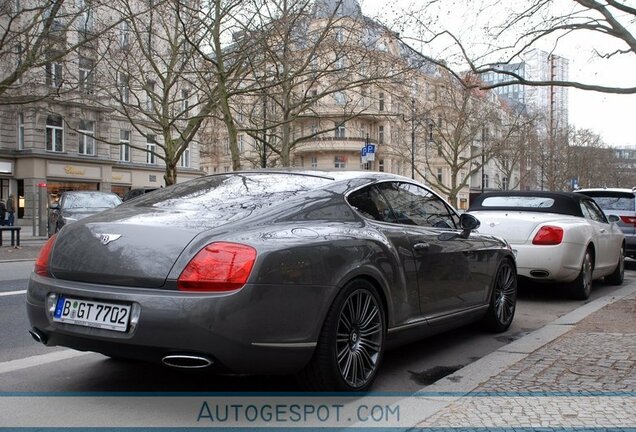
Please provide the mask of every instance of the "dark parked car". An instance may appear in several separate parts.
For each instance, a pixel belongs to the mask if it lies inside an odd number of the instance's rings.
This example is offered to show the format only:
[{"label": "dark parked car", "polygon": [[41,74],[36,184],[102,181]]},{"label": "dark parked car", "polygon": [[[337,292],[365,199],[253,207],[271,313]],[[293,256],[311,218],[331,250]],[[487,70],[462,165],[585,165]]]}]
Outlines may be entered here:
[{"label": "dark parked car", "polygon": [[121,204],[121,200],[116,194],[96,191],[68,191],[62,193],[58,202],[51,203],[49,206],[49,211],[48,232],[50,236],[59,231],[63,226]]},{"label": "dark parked car", "polygon": [[151,192],[155,190],[157,190],[157,188],[133,188],[124,194],[123,198],[123,202],[128,200],[145,194]]},{"label": "dark parked car", "polygon": [[632,258],[636,259],[636,190],[632,189],[612,188],[598,188],[594,189],[580,189],[574,192],[585,194],[595,200],[604,212],[608,215],[613,214],[619,216],[618,225],[624,234],[625,238],[626,255]]},{"label": "dark parked car", "polygon": [[98,352],[111,356],[152,361],[183,368],[211,367],[221,371],[252,374],[299,373],[311,388],[361,391],[371,387],[386,347],[480,320],[493,331],[505,331],[512,321],[516,303],[516,268],[511,248],[501,239],[472,233],[479,223],[472,215],[459,215],[438,196],[410,179],[385,173],[261,171],[214,175],[200,178],[143,196],[69,226],[43,246],[28,287],[27,308],[34,338],[42,343]]}]

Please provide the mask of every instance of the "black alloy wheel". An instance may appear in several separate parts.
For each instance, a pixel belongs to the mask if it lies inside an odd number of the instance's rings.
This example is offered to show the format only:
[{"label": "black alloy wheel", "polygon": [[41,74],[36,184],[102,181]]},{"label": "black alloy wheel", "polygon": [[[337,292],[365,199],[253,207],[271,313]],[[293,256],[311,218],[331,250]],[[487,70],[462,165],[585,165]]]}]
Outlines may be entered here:
[{"label": "black alloy wheel", "polygon": [[484,319],[484,323],[488,329],[494,332],[502,332],[508,329],[511,324],[515,314],[517,298],[517,276],[515,266],[510,260],[506,258],[500,264],[493,282],[493,286],[489,308]]},{"label": "black alloy wheel", "polygon": [[383,320],[381,316],[382,312],[377,299],[371,292],[365,289],[359,289],[352,293],[346,300],[341,310],[337,325],[336,346],[337,360],[341,377],[351,388],[359,388],[365,385],[375,373],[380,357],[383,340]]},{"label": "black alloy wheel", "polygon": [[386,332],[386,321],[383,304],[374,286],[366,280],[356,279],[345,286],[335,299],[327,315],[313,358],[300,376],[302,385],[314,390],[333,391],[365,391],[370,388],[379,368],[383,355]]}]

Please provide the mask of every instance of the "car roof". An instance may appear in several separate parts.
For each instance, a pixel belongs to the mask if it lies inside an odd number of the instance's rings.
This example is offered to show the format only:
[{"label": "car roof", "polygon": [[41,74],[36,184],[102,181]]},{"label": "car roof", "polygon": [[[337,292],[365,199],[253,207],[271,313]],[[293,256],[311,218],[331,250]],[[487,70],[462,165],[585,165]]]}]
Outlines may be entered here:
[{"label": "car roof", "polygon": [[[579,203],[584,200],[589,200],[590,198],[583,194],[577,194],[570,192],[529,191],[502,191],[500,192],[488,192],[480,195],[470,204],[469,211],[502,211],[509,210],[548,213],[553,213],[583,217],[583,214]],[[486,198],[493,197],[508,197],[529,197],[550,198],[554,200],[554,204],[549,207],[532,207],[510,206],[483,206],[483,202]]]}]

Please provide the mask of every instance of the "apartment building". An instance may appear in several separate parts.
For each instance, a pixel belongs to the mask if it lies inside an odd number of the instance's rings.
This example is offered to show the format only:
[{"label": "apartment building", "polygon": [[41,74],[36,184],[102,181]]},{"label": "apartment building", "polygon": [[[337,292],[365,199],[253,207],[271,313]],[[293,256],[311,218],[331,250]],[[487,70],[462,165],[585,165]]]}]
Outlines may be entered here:
[{"label": "apartment building", "polygon": [[[0,13],[6,40],[14,41],[0,50],[0,79],[11,84],[0,93],[0,200],[12,194],[18,198],[18,224],[43,227],[48,203],[67,190],[92,190],[111,191],[121,195],[135,187],[160,187],[164,185],[165,164],[162,159],[162,138],[150,118],[152,104],[164,96],[140,84],[140,71],[146,66],[138,52],[140,35],[138,29],[133,30],[132,21],[152,23],[152,2],[132,2],[116,0],[107,4],[82,0],[66,2],[61,10],[50,10],[56,3],[23,0],[14,2]],[[178,164],[178,182],[200,175],[198,144],[195,139],[184,152]],[[147,30],[146,36],[158,54],[162,49],[160,38],[161,26]],[[185,107],[194,95],[188,95],[183,87],[175,103]],[[21,71],[27,55],[41,56],[27,70]],[[41,48],[27,43],[38,37]],[[11,80],[12,75],[19,71],[19,79]]]}]

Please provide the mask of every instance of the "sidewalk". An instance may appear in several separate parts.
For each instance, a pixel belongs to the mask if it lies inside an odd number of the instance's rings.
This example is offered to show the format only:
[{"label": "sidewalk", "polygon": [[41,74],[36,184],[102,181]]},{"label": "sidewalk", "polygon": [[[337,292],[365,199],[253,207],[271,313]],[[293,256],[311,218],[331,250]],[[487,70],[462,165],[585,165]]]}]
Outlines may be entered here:
[{"label": "sidewalk", "polygon": [[0,262],[22,261],[33,260],[37,258],[41,246],[45,243],[48,238],[45,236],[33,236],[33,231],[31,226],[23,226],[20,233],[20,246],[11,247],[10,237],[9,233],[4,233],[3,238],[3,243],[0,247]]},{"label": "sidewalk", "polygon": [[632,282],[610,295],[588,303],[542,328],[502,348],[423,389],[425,393],[451,394],[455,397],[440,403],[424,414],[417,427],[426,428],[614,428],[635,430],[636,426],[636,282]]}]

